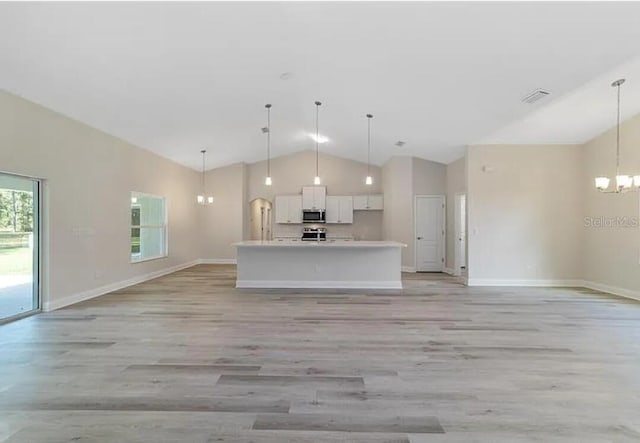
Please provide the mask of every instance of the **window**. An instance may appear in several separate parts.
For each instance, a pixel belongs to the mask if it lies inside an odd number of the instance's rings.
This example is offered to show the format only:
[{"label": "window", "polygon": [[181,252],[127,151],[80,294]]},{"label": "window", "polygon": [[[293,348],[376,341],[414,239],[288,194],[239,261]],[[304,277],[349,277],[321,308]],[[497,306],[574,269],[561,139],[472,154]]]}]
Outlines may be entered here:
[{"label": "window", "polygon": [[163,198],[137,192],[131,192],[131,239],[130,246],[131,262],[137,262],[159,258],[167,256],[167,221],[165,199]]}]

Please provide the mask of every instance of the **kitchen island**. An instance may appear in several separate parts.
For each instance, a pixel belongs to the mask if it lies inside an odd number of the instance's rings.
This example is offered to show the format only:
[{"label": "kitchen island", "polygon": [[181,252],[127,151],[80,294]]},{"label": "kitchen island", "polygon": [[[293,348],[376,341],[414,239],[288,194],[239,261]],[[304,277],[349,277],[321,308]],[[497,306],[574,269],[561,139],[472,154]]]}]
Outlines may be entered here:
[{"label": "kitchen island", "polygon": [[245,241],[233,244],[237,247],[237,288],[317,288],[346,289],[350,288],[367,289],[401,289],[401,249],[407,245],[389,241],[325,241],[321,242],[309,241],[288,241]]}]

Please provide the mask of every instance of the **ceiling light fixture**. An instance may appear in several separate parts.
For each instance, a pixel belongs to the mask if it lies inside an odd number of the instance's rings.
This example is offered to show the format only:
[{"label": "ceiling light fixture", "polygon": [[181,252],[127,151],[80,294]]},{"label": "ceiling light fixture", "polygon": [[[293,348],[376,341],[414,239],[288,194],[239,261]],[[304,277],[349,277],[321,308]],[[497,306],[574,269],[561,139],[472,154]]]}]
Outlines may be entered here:
[{"label": "ceiling light fixture", "polygon": [[270,170],[270,153],[271,149],[270,142],[270,114],[271,104],[266,104],[265,107],[267,110],[267,126],[265,131],[263,127],[263,132],[267,133],[267,174],[265,180],[265,186],[272,186],[272,180]]},{"label": "ceiling light fixture", "polygon": [[314,185],[320,185],[321,182],[319,174],[319,145],[320,141],[319,130],[319,107],[323,104],[319,101],[315,101],[316,109],[316,132],[315,136],[316,148],[316,174],[314,178]]},{"label": "ceiling light fixture", "polygon": [[204,149],[200,151],[202,155],[202,193],[197,196],[197,203],[201,205],[212,204],[214,199],[213,196],[207,196],[205,199],[206,191],[205,173],[206,159],[206,151]]},{"label": "ceiling light fixture", "polygon": [[374,116],[371,114],[366,114],[368,126],[368,130],[367,147],[368,151],[367,156],[367,175],[365,181],[365,185],[373,185],[373,180],[370,171],[370,165],[371,143],[371,120]]},{"label": "ceiling light fixture", "polygon": [[598,191],[605,193],[623,193],[633,189],[634,188],[640,188],[640,175],[636,175],[632,176],[628,175],[621,175],[619,171],[620,165],[620,92],[621,86],[625,81],[625,79],[620,79],[613,82],[611,86],[617,88],[617,115],[616,138],[616,168],[615,177],[616,185],[614,189],[608,190],[611,179],[605,176],[600,176],[595,178],[595,185]]},{"label": "ceiling light fixture", "polygon": [[326,143],[329,141],[328,137],[324,136],[325,135],[309,134],[309,137],[316,142],[322,144]]}]

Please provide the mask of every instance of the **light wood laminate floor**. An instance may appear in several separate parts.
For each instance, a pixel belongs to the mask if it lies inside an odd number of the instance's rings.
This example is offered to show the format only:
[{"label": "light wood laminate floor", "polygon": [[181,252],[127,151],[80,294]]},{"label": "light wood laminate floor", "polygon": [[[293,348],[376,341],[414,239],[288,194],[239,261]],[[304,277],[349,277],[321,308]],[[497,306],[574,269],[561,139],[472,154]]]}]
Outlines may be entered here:
[{"label": "light wood laminate floor", "polygon": [[449,277],[405,273],[403,291],[364,291],[234,290],[235,266],[202,265],[79,304],[0,326],[0,441],[13,442],[363,442],[608,442],[640,442],[640,303],[582,289],[536,288],[465,288]]}]

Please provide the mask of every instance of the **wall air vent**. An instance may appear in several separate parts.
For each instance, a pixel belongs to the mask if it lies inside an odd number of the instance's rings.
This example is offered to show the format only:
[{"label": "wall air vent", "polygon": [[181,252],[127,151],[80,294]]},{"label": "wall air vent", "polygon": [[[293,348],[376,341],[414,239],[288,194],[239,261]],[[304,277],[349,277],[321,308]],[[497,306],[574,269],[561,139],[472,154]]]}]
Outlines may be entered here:
[{"label": "wall air vent", "polygon": [[522,102],[530,104],[532,104],[550,95],[550,92],[542,89],[536,89],[522,98]]}]

